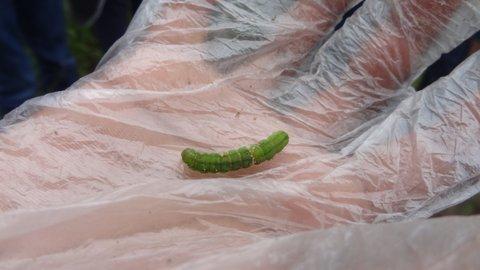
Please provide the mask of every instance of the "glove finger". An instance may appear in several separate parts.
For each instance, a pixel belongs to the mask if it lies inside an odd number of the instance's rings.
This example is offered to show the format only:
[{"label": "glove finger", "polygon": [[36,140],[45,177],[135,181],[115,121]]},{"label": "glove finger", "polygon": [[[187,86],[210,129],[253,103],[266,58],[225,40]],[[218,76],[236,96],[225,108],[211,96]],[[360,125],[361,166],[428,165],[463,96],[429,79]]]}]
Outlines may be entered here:
[{"label": "glove finger", "polygon": [[376,220],[389,220],[429,216],[451,205],[463,201],[479,191],[480,159],[478,155],[480,148],[480,54],[475,54],[449,76],[433,84],[423,91],[402,102],[394,112],[372,132],[354,153],[350,161],[335,169],[326,179],[357,179],[363,186],[362,193],[345,195],[364,199],[366,203],[365,207]]},{"label": "glove finger", "polygon": [[246,76],[255,76],[271,80],[285,69],[301,61],[316,44],[325,40],[339,19],[358,0],[314,1],[316,0],[288,1],[279,0],[271,1],[254,1],[247,3],[240,1],[203,1],[170,1],[160,4],[156,1],[146,2],[126,34],[104,58],[98,71],[80,81],[72,88],[103,88],[140,89],[160,91],[186,91],[217,83],[226,79],[240,81]]},{"label": "glove finger", "polygon": [[391,1],[371,0],[366,2],[346,23],[344,27],[338,31],[320,49],[315,58],[311,73],[295,80],[293,86],[287,83],[279,95],[272,99],[271,107],[286,115],[291,124],[303,126],[311,131],[310,136],[329,148],[339,149],[370,127],[375,118],[380,117],[392,110],[400,100],[412,93],[406,86],[443,53],[450,50],[480,29],[480,0],[432,1],[413,0],[409,1]]}]

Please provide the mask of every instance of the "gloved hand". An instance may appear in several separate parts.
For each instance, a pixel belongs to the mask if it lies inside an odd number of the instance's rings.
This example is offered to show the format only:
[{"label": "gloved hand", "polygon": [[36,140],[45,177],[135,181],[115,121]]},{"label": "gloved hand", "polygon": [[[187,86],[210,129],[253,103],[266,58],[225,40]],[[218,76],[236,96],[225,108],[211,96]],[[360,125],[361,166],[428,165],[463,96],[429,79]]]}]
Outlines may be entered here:
[{"label": "gloved hand", "polygon": [[[245,245],[267,238],[342,224],[367,223],[424,217],[475,194],[480,170],[479,104],[480,56],[476,55],[447,78],[416,94],[407,86],[442,53],[449,50],[480,29],[480,0],[428,1],[369,1],[330,38],[330,33],[344,12],[358,1],[305,0],[301,1],[197,1],[146,2],[122,41],[111,50],[97,71],[76,83],[71,89],[28,102],[0,122],[0,207],[5,213],[0,216],[0,258],[13,266],[29,263],[32,257],[44,256],[34,264],[51,267],[74,260],[80,268],[94,265],[116,268],[119,262],[104,259],[114,256],[121,258],[121,262],[147,269],[165,265],[174,266],[232,247]],[[290,136],[290,145],[272,161],[244,170],[221,175],[204,175],[192,172],[181,163],[180,152],[186,147],[220,151],[256,142],[276,130],[286,130]],[[145,250],[139,258],[128,257],[132,250]]]}]

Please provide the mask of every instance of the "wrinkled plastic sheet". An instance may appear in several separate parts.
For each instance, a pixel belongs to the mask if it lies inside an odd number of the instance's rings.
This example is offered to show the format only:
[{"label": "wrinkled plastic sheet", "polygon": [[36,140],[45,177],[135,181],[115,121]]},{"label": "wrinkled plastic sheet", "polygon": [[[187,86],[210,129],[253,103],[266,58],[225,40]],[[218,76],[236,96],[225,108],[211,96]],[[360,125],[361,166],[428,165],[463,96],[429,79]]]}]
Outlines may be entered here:
[{"label": "wrinkled plastic sheet", "polygon": [[[217,233],[213,235],[204,234],[200,235],[190,230],[173,230],[160,233],[148,233],[117,239],[97,239],[61,253],[53,253],[33,258],[32,250],[7,252],[2,255],[2,269],[231,269],[324,269],[328,270],[355,269],[361,270],[384,269],[478,269],[480,265],[478,250],[480,246],[480,217],[452,217],[409,222],[369,225],[342,226],[325,230],[315,230],[274,238],[258,238],[246,245],[241,235]],[[36,235],[35,240],[56,239],[44,232]],[[21,242],[9,247],[27,246],[32,243]],[[20,259],[6,259],[12,255],[24,257]],[[64,237],[65,233],[61,232],[57,237]],[[174,233],[176,240],[171,240]],[[72,233],[78,230],[74,227]]]},{"label": "wrinkled plastic sheet", "polygon": [[[331,227],[406,220],[425,217],[466,199],[479,192],[480,152],[479,108],[480,54],[473,55],[451,74],[417,94],[409,86],[430,64],[480,29],[480,0],[426,1],[368,1],[334,34],[333,29],[344,13],[359,1],[207,1],[144,1],[125,36],[114,45],[96,70],[65,91],[30,100],[0,121],[0,269],[145,269],[224,266],[313,268],[325,262],[332,270],[344,266],[337,260],[343,252],[351,253],[344,265],[379,266],[389,260],[400,265],[403,253],[394,253],[411,242],[399,242],[404,235],[414,235],[416,225],[442,235],[453,228],[459,231],[449,239],[466,242],[456,220],[358,227],[320,231]],[[290,145],[272,161],[243,170],[220,175],[202,174],[191,171],[182,164],[179,153],[186,147],[219,152],[258,141],[276,130],[284,130],[290,134]],[[420,245],[410,251],[428,266],[431,247],[448,251],[451,240],[442,244]],[[384,258],[376,260],[361,245],[377,245],[384,240],[388,243]],[[337,243],[336,238],[358,233],[359,238]],[[468,265],[475,265],[475,258],[469,257]],[[473,217],[468,224],[479,222]]]},{"label": "wrinkled plastic sheet", "polygon": [[480,265],[478,250],[480,246],[480,217],[456,217],[403,223],[342,227],[296,234],[275,239],[264,240],[251,245],[218,253],[196,261],[183,265],[178,269],[332,269],[357,269],[361,270],[386,269],[478,269]]}]

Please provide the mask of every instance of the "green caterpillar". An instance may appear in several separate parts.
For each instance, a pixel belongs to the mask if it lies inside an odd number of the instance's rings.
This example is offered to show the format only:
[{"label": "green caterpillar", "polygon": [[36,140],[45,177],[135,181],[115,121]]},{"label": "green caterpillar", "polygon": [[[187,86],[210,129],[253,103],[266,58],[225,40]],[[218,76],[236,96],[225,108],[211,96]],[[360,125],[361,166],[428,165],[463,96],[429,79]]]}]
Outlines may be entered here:
[{"label": "green caterpillar", "polygon": [[288,134],[283,131],[277,131],[272,134],[266,139],[259,142],[248,147],[242,147],[235,150],[231,150],[222,154],[216,153],[204,153],[188,148],[182,151],[182,159],[190,169],[204,173],[208,173],[227,172],[249,167],[254,164],[259,164],[265,161],[273,158],[275,154],[279,153],[288,144],[289,138]]}]

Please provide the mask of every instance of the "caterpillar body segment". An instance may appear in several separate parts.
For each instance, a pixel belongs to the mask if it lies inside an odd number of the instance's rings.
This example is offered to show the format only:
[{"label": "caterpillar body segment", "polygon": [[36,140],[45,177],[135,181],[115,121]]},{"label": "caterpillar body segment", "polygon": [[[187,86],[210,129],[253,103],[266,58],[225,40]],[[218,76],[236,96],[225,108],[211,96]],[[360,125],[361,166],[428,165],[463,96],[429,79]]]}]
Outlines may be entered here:
[{"label": "caterpillar body segment", "polygon": [[247,147],[242,147],[222,153],[203,153],[190,148],[183,150],[182,155],[182,160],[190,169],[204,173],[213,173],[233,171],[243,168],[248,168],[254,164],[258,164],[271,159],[287,145],[289,141],[289,137],[287,133],[283,131],[277,131],[272,134],[266,139],[262,140],[258,143]]}]

